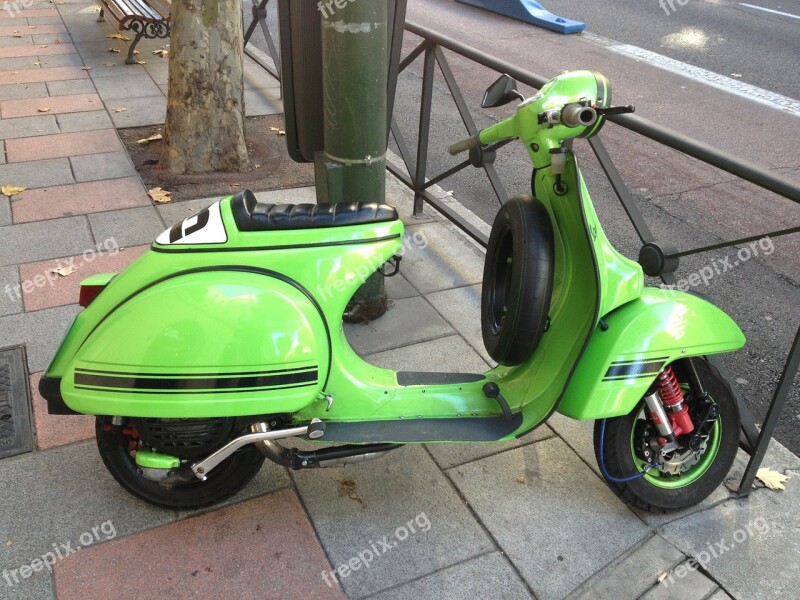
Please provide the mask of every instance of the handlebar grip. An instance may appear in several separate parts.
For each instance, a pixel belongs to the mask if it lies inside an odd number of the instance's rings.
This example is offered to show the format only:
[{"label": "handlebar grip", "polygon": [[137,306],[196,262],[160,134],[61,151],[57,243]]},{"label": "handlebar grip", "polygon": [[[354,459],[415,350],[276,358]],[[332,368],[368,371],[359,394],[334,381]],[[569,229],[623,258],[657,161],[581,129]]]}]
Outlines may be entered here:
[{"label": "handlebar grip", "polygon": [[468,151],[479,146],[480,144],[479,140],[477,135],[460,141],[453,144],[449,147],[449,153],[454,156],[463,152]]}]

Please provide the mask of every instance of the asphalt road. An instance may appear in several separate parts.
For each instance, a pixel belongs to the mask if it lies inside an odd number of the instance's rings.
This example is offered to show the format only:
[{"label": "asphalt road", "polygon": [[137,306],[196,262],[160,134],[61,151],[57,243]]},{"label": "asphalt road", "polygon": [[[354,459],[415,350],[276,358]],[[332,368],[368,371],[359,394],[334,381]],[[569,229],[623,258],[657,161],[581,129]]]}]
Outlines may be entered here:
[{"label": "asphalt road", "polygon": [[[447,0],[409,0],[408,19],[547,77],[567,68],[597,68],[613,81],[616,103],[635,103],[639,115],[795,179],[800,179],[796,140],[800,137],[800,116],[759,104],[608,50],[589,35],[562,36]],[[655,1],[615,0],[625,10],[612,12],[610,0],[588,3],[575,0],[551,0],[544,4],[567,17],[585,19],[596,34],[641,47],[727,75],[738,72],[746,82],[797,98],[798,46],[790,35],[800,24],[783,23],[767,36],[765,27],[775,22],[771,15],[752,17],[726,3],[691,0],[668,18]],[[686,249],[800,224],[800,207],[611,124],[601,135],[655,235]],[[800,235],[774,239],[772,247],[694,291],[703,293],[734,317],[749,339],[745,349],[725,358],[733,380],[760,422],[767,409],[789,347],[800,322]],[[586,143],[577,143],[576,151],[606,233],[621,252],[636,258],[640,244]],[[428,170],[431,177],[456,164],[445,148],[467,134],[441,77],[437,77],[434,89]],[[480,111],[479,104],[484,90],[498,74],[448,53],[448,60],[479,129],[510,113],[507,109]],[[481,170],[470,168],[440,184],[472,211],[490,224],[499,205]],[[416,146],[422,63],[418,58],[400,77],[394,117],[413,152]],[[686,25],[693,14],[709,33],[712,26],[729,28],[727,41],[698,50],[662,48],[657,41]],[[529,191],[530,166],[524,151],[511,145],[498,154],[496,166],[509,195]],[[800,385],[796,384],[775,435],[795,453],[800,453],[800,437],[795,432],[800,422]],[[736,248],[683,259],[677,275],[684,278],[708,265],[737,261]],[[777,86],[752,75],[763,72],[760,63],[770,66]],[[779,5],[763,5],[799,14],[796,0]],[[419,39],[407,34],[404,45],[406,53],[419,43]],[[264,50],[258,32],[253,41]]]},{"label": "asphalt road", "polygon": [[[800,0],[747,0],[743,2],[727,0],[582,0],[546,0],[542,3],[554,13],[587,23],[586,31],[639,47],[728,76],[735,73],[743,81],[796,99],[800,99]],[[794,17],[767,11],[763,8],[788,14]]]}]

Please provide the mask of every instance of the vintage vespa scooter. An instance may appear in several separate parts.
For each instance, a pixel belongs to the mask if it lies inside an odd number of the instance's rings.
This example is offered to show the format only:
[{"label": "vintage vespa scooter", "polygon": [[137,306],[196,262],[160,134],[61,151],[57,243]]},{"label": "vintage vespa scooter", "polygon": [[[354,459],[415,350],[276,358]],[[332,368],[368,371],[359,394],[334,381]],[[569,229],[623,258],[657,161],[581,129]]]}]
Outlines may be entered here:
[{"label": "vintage vespa scooter", "polygon": [[[524,144],[534,165],[534,196],[518,196],[501,207],[492,229],[484,271],[481,315],[484,344],[499,366],[483,374],[396,372],[369,365],[352,350],[343,332],[342,313],[368,273],[400,252],[404,228],[394,208],[383,204],[264,205],[248,191],[224,199],[164,232],[147,252],[121,274],[94,276],[83,282],[79,302],[86,309],[77,316],[39,386],[52,414],[95,414],[98,449],[109,471],[130,493],[159,506],[183,508],[214,504],[245,486],[267,458],[296,470],[335,465],[376,457],[406,443],[501,442],[519,437],[542,424],[554,411],[579,420],[595,420],[595,453],[607,482],[626,502],[652,511],[678,509],[697,503],[722,482],[736,453],[740,424],[737,407],[727,384],[704,357],[741,348],[746,341],[738,326],[722,311],[694,295],[645,287],[641,266],[614,250],[602,230],[571,148],[572,138],[596,135],[608,114],[633,108],[611,108],[611,85],[601,73],[583,70],[561,74],[516,108],[515,115],[450,148],[480,154],[487,145],[516,137]],[[521,98],[512,79],[504,76],[487,91],[483,106],[496,106]],[[296,437],[344,444],[311,451],[280,446],[279,440]]]}]

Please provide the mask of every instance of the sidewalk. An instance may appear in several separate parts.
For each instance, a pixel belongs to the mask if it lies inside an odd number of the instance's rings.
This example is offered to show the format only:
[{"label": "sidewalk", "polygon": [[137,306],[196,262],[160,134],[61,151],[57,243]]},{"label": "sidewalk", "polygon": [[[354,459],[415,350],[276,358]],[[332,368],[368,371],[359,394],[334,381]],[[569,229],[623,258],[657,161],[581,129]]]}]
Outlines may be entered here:
[{"label": "sidewalk", "polygon": [[[139,46],[145,65],[124,66],[125,43],[104,37],[115,32],[108,23],[98,24],[93,2],[35,2],[13,18],[0,10],[0,184],[29,188],[12,198],[0,195],[0,348],[25,345],[36,438],[35,451],[0,460],[0,599],[95,598],[426,598],[751,599],[796,596],[800,575],[785,566],[799,553],[798,531],[800,460],[774,442],[763,464],[791,476],[783,493],[760,489],[741,501],[724,485],[693,511],[660,516],[633,511],[616,498],[599,477],[592,446],[592,425],[554,416],[548,423],[519,441],[502,445],[409,445],[380,460],[339,469],[291,472],[267,463],[256,479],[224,507],[204,512],[167,511],[145,505],[122,490],[103,467],[94,444],[93,418],[49,416],[35,389],[77,307],[78,283],[89,274],[120,270],[137,257],[162,230],[218,198],[153,206],[114,128],[163,124],[167,61],[151,53],[165,42],[143,41]],[[479,309],[483,253],[450,224],[432,215],[412,217],[409,191],[389,177],[388,198],[402,213],[410,239],[400,275],[387,281],[392,310],[375,324],[347,327],[348,338],[359,353],[380,366],[410,370],[482,372],[492,365],[481,343]],[[248,61],[248,115],[281,112],[276,83]],[[261,201],[313,202],[312,188],[259,193]],[[734,490],[747,459],[742,453],[729,478]],[[53,267],[75,267],[74,273],[52,279]],[[43,566],[53,556],[54,574]]]}]

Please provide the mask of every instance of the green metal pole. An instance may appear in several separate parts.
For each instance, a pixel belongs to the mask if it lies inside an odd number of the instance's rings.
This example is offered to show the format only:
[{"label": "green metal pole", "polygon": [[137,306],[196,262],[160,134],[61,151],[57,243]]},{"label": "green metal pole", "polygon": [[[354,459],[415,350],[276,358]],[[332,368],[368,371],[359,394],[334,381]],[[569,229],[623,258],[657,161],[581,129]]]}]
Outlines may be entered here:
[{"label": "green metal pole", "polygon": [[[315,164],[318,202],[383,202],[385,197],[388,54],[388,13],[387,0],[324,0],[318,5],[321,13],[324,132],[324,151],[317,153]],[[373,274],[358,291],[345,318],[351,321],[372,320],[381,316],[386,310],[387,299],[382,275]]]}]

